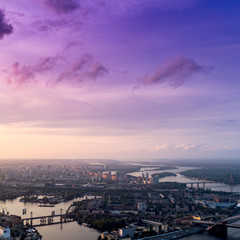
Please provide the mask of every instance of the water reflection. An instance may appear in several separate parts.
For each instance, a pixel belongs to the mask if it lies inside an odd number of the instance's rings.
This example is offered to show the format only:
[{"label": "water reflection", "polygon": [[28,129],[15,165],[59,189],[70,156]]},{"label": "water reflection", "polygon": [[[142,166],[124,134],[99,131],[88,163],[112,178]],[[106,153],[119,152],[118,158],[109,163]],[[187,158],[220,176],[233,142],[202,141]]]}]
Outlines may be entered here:
[{"label": "water reflection", "polygon": [[[43,240],[64,240],[68,239],[75,240],[86,240],[84,239],[92,240],[96,240],[100,234],[98,231],[82,226],[75,222],[71,222],[69,223],[65,223],[57,225],[51,225],[39,227],[37,228],[42,236],[43,236]],[[38,207],[38,203],[29,203],[19,202],[20,198],[12,200],[0,201],[0,212],[3,208],[5,212],[7,211],[11,214],[20,216],[24,218],[30,217],[30,212],[33,212],[33,217],[36,216],[51,215],[52,210],[57,214],[59,214],[61,209],[65,212],[73,201],[80,201],[86,198],[85,196],[80,198],[65,202],[55,205],[55,207]],[[27,211],[27,215],[23,215],[23,211],[24,207]],[[89,198],[93,198],[96,196],[87,196]]]},{"label": "water reflection", "polygon": [[[191,179],[180,174],[180,172],[181,172],[194,169],[198,169],[200,168],[188,167],[183,167],[177,166],[177,169],[161,170],[153,170],[159,168],[157,167],[153,167],[141,168],[141,170],[137,172],[130,173],[129,175],[136,176],[136,177],[141,176],[144,174],[146,175],[148,172],[149,176],[156,173],[158,173],[169,172],[174,173],[177,175],[163,178],[160,178],[160,182],[174,182],[185,183],[198,182],[199,180],[197,179]],[[223,191],[230,192],[231,190],[230,185],[229,185],[222,183],[217,183],[213,182],[211,183],[207,183],[205,184],[205,188],[208,188],[215,191]],[[240,185],[234,185],[233,190],[233,192],[240,192]],[[204,181],[205,180],[200,180],[202,181]]]},{"label": "water reflection", "polygon": [[37,228],[40,233],[42,234],[43,238],[43,240],[64,240],[68,239],[75,240],[97,240],[97,238],[100,234],[100,233],[93,229],[79,225],[77,222],[70,222],[72,223],[67,223],[60,225],[55,225],[40,227]]},{"label": "water reflection", "polygon": [[[56,225],[50,225],[37,228],[42,235],[44,240],[64,240],[68,239],[75,240],[96,240],[100,233],[96,230],[81,226],[75,222]],[[86,196],[75,199],[71,201],[65,202],[58,204],[51,208],[47,207],[38,207],[38,203],[29,203],[19,202],[19,198],[12,200],[0,201],[0,210],[4,209],[10,213],[23,217],[30,217],[30,212],[33,212],[33,216],[51,215],[51,211],[55,211],[56,214],[60,213],[60,208],[65,212],[73,201],[80,201],[86,198]],[[197,168],[185,167],[178,167],[177,169],[161,170],[150,171],[157,167],[147,168],[143,168],[138,172],[131,173],[131,175],[136,176],[141,176],[143,172],[145,175],[148,171],[149,175],[156,173],[169,172],[175,173],[176,176],[167,177],[159,179],[162,182],[178,182],[182,183],[197,182],[200,180],[192,179],[188,178],[180,174],[180,172]],[[183,238],[185,239],[190,240],[216,240],[221,239],[204,233],[202,234],[198,234]],[[229,185],[218,183],[206,183],[206,187],[213,190],[222,191],[230,191]],[[240,239],[240,233],[239,229],[229,229],[228,240],[235,240]],[[234,191],[240,192],[240,185],[234,186]],[[22,211],[24,208],[27,210],[27,214],[23,216]],[[88,198],[92,198],[95,196],[88,196]],[[240,222],[235,222],[240,224]]]},{"label": "water reflection", "polygon": [[[193,236],[186,237],[183,239],[190,240],[223,240],[223,238],[217,237],[210,235],[206,232],[204,232],[204,233],[192,235]],[[228,228],[228,235],[227,240],[239,240],[240,238],[240,230],[238,229]],[[238,221],[234,223],[239,224],[240,224],[240,221]]]}]

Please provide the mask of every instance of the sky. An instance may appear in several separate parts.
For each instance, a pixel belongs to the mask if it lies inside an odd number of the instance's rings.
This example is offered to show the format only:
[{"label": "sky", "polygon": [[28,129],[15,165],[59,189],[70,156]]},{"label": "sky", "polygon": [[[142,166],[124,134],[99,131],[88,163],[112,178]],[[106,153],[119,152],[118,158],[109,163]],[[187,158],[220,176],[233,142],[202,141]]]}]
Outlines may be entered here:
[{"label": "sky", "polygon": [[146,159],[238,159],[240,154],[240,0],[235,0],[56,0],[0,0],[0,159],[18,158],[103,159],[135,160]]}]

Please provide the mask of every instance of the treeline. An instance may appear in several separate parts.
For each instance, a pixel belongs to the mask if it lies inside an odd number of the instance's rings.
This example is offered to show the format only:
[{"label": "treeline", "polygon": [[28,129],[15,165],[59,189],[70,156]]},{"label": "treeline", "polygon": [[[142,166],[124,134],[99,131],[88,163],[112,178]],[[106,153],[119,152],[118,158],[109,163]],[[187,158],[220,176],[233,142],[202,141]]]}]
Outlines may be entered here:
[{"label": "treeline", "polygon": [[178,176],[174,173],[170,172],[162,172],[164,173],[160,173],[152,174],[152,178],[153,177],[163,178],[173,176]]},{"label": "treeline", "polygon": [[179,169],[177,167],[171,166],[162,166],[160,167],[147,170],[150,172],[151,171],[157,171],[162,170],[160,171],[165,170],[170,170]]},{"label": "treeline", "polygon": [[190,178],[194,178],[203,179],[216,182],[222,182],[226,184],[230,184],[230,178],[232,173],[232,175],[234,184],[240,184],[240,167],[236,168],[228,167],[221,168],[223,167],[216,167],[208,168],[196,169],[188,170],[180,173],[183,175]]},{"label": "treeline", "polygon": [[146,186],[147,190],[158,190],[156,189],[161,190],[167,190],[180,189],[184,189],[186,188],[186,184],[185,183],[171,182],[159,182],[161,183],[152,185],[150,184]]},{"label": "treeline", "polygon": [[80,219],[80,222],[83,222],[88,224],[92,227],[100,231],[110,231],[116,229],[122,228],[126,226],[126,224],[124,220],[122,219],[117,219],[110,216],[106,214],[102,215],[80,215],[79,214],[78,219]]}]

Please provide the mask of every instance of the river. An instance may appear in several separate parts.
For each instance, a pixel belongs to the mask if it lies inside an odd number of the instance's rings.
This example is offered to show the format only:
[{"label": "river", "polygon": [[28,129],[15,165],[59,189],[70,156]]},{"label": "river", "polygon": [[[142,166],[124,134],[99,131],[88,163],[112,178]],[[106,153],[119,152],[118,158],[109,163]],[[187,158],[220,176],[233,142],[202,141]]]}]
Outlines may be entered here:
[{"label": "river", "polygon": [[[96,240],[100,233],[93,229],[86,227],[82,226],[75,222],[65,223],[61,225],[50,225],[39,227],[37,228],[39,232],[43,237],[43,240],[64,240],[68,239],[75,240]],[[65,212],[69,206],[73,201],[57,204],[55,207],[51,208],[38,207],[38,203],[29,203],[19,202],[20,197],[16,199],[4,201],[0,201],[0,207],[7,211],[11,214],[15,214],[24,217],[29,217],[32,210],[34,216],[39,216],[51,214],[51,211],[55,211],[59,214],[61,207]],[[222,239],[210,235],[206,233],[197,234],[183,238],[189,240],[218,240]],[[229,229],[228,240],[240,240],[240,229]],[[27,214],[22,216],[22,209],[26,208]],[[78,200],[78,202],[86,198],[84,197],[75,199],[74,201]],[[240,222],[235,222],[240,224]]]},{"label": "river", "polygon": [[[197,179],[191,179],[184,176],[179,173],[181,172],[193,169],[197,169],[198,168],[188,167],[177,167],[177,169],[161,170],[153,170],[158,168],[160,167],[147,167],[145,168],[141,168],[141,171],[131,173],[128,175],[137,176],[135,177],[142,176],[142,174],[146,175],[148,173],[150,177],[153,174],[158,173],[169,172],[174,173],[178,176],[164,177],[166,178],[160,178],[159,182],[177,182],[182,183],[199,182],[199,180]],[[223,239],[218,237],[212,236],[207,233],[201,233],[199,234],[195,234],[191,236],[187,237],[184,238],[184,240],[218,240]],[[207,183],[205,184],[206,188],[208,188],[215,191],[224,191],[228,192],[231,190],[229,185],[221,183],[217,183],[213,182],[211,183]],[[230,228],[228,230],[228,235],[227,239],[230,240],[239,240],[240,238],[240,229],[236,229]],[[234,192],[240,192],[240,185],[236,185],[232,188]],[[240,221],[237,221],[236,224],[240,224]]]},{"label": "river", "polygon": [[[100,233],[93,229],[79,225],[77,222],[71,222],[55,225],[50,225],[38,227],[37,228],[39,232],[43,237],[43,240],[64,240],[68,239],[75,240],[96,240]],[[38,207],[38,203],[26,203],[18,201],[21,198],[13,199],[15,200],[0,201],[0,211],[4,210],[9,212],[9,214],[14,214],[20,216],[24,218],[30,217],[30,212],[33,212],[33,217],[41,216],[46,215],[51,215],[52,210],[57,214],[59,214],[61,208],[65,212],[73,201],[80,201],[86,198],[86,196],[83,197],[75,199],[71,201],[65,202],[55,205],[55,207]],[[24,209],[26,209],[27,214],[23,216],[22,211]],[[87,196],[89,198],[93,198],[93,196]]]},{"label": "river", "polygon": [[[221,238],[209,235],[208,233],[204,232],[205,233],[195,234],[194,235],[187,237],[185,237],[184,240],[221,240],[224,238]],[[240,238],[240,230],[238,229],[228,229],[228,235],[227,240],[239,240]],[[235,222],[239,224],[240,222]]]},{"label": "river", "polygon": [[[75,240],[96,240],[100,233],[93,229],[86,227],[80,225],[75,222],[65,223],[61,225],[51,225],[39,227],[37,228],[40,233],[43,237],[43,240],[64,240],[68,239]],[[56,206],[52,208],[46,207],[38,207],[38,203],[29,203],[19,202],[19,198],[12,200],[0,201],[0,212],[3,208],[11,214],[14,214],[23,217],[30,217],[30,212],[33,212],[33,216],[51,215],[52,210],[57,214],[59,214],[62,208],[64,213],[73,201],[80,201],[86,198],[86,195],[84,197],[75,199],[71,201],[66,202],[55,205]],[[136,176],[141,176],[143,172],[144,174],[149,173],[149,175],[156,173],[169,172],[175,173],[178,176],[172,177],[167,177],[159,179],[162,182],[178,182],[183,183],[196,182],[200,180],[195,180],[182,176],[180,172],[195,168],[187,167],[178,167],[177,169],[165,170],[158,170],[154,171],[152,170],[157,167],[147,168],[143,168],[138,172],[131,173],[131,175]],[[183,238],[189,240],[217,240],[222,239],[210,235],[206,233],[202,233]],[[206,187],[218,191],[230,191],[230,187],[228,185],[220,183],[216,183],[206,183]],[[240,240],[240,229],[228,229],[228,240]],[[233,190],[236,192],[240,192],[240,185],[236,185]],[[22,216],[22,211],[25,207],[27,214]],[[93,198],[93,196],[87,196],[89,198]],[[240,221],[235,223],[240,224]]]},{"label": "river", "polygon": [[[203,181],[205,180],[191,179],[180,174],[180,172],[181,172],[189,170],[196,169],[198,168],[188,167],[183,167],[177,166],[177,169],[161,170],[153,170],[155,169],[160,168],[155,166],[156,167],[151,167],[141,168],[141,170],[137,172],[129,173],[129,175],[136,176],[136,177],[141,176],[144,174],[146,175],[148,172],[149,176],[153,174],[158,173],[169,172],[174,173],[178,176],[164,177],[166,178],[160,178],[159,182],[172,182],[187,183]],[[224,191],[228,192],[230,191],[236,192],[240,192],[240,185],[234,185],[233,189],[231,190],[230,185],[225,184],[223,183],[219,183],[214,182],[210,183],[206,183],[205,186],[205,187],[214,191]]]}]

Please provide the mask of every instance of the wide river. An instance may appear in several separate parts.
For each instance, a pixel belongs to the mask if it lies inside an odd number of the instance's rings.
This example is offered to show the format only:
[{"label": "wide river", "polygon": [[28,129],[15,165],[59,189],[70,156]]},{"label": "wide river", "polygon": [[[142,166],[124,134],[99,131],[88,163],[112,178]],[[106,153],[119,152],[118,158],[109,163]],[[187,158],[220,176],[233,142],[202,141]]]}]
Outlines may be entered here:
[{"label": "wide river", "polygon": [[[43,237],[43,240],[64,240],[68,239],[75,240],[97,240],[97,238],[100,234],[99,232],[93,229],[86,227],[80,225],[75,222],[65,223],[57,225],[51,225],[39,227],[37,228],[40,233]],[[61,208],[64,213],[73,201],[58,204],[51,208],[47,207],[38,207],[38,204],[34,203],[29,203],[19,202],[19,198],[14,200],[0,201],[0,211],[3,209],[11,214],[14,214],[23,217],[30,217],[30,212],[33,212],[33,216],[51,215],[52,210],[57,214],[59,214]],[[189,179],[180,174],[180,172],[194,168],[186,167],[178,167],[178,169],[166,170],[159,170],[153,171],[153,168],[143,168],[138,172],[131,173],[131,175],[136,176],[140,176],[147,173],[150,175],[154,173],[169,172],[175,173],[177,176],[173,177],[169,177],[161,178],[159,182],[177,182],[184,183],[197,182],[198,180]],[[190,240],[217,240],[222,239],[211,236],[206,233],[196,234],[183,239]],[[206,188],[211,188],[212,190],[223,191],[230,191],[229,185],[218,183],[206,183]],[[240,240],[240,229],[228,229],[228,240]],[[240,192],[240,185],[235,185],[233,191]],[[26,215],[22,215],[22,209],[26,209],[27,213]],[[87,197],[79,198],[73,200],[81,201]],[[240,221],[235,223],[240,224]],[[88,198],[92,198],[89,195]]]},{"label": "wide river", "polygon": [[[180,174],[180,172],[186,171],[188,170],[195,169],[197,168],[189,167],[177,167],[177,169],[161,170],[153,170],[159,167],[145,167],[147,168],[142,168],[141,171],[131,173],[130,175],[138,177],[138,176],[142,176],[142,174],[146,175],[148,173],[150,177],[152,175],[150,174],[168,172],[174,173],[178,176],[164,177],[166,178],[160,178],[160,182],[171,182],[188,183],[192,183],[201,181],[201,182],[205,180],[191,179],[186,177]],[[230,186],[226,184],[220,183],[210,182],[212,183],[207,183],[206,182],[205,187],[215,191],[224,191],[228,192],[232,190],[231,189]],[[233,190],[235,192],[240,192],[240,185],[234,185]],[[194,187],[198,186],[195,183]],[[200,184],[200,187],[202,187],[202,184]]]},{"label": "wide river", "polygon": [[[64,240],[68,239],[75,240],[96,240],[101,233],[93,229],[79,225],[76,221],[67,223],[52,225],[42,226],[37,228],[39,232],[43,237],[43,240]],[[9,212],[9,214],[14,214],[20,216],[24,218],[30,217],[30,212],[33,212],[33,217],[41,216],[46,215],[50,215],[53,210],[56,214],[60,214],[60,208],[65,212],[73,201],[70,201],[58,204],[53,207],[38,207],[38,203],[29,203],[19,202],[20,197],[16,199],[4,201],[0,201],[0,211],[4,210]],[[74,201],[80,201],[86,198],[85,197],[81,198],[74,199]],[[22,209],[26,209],[26,215],[22,215]],[[88,196],[89,199],[94,197]]]}]

